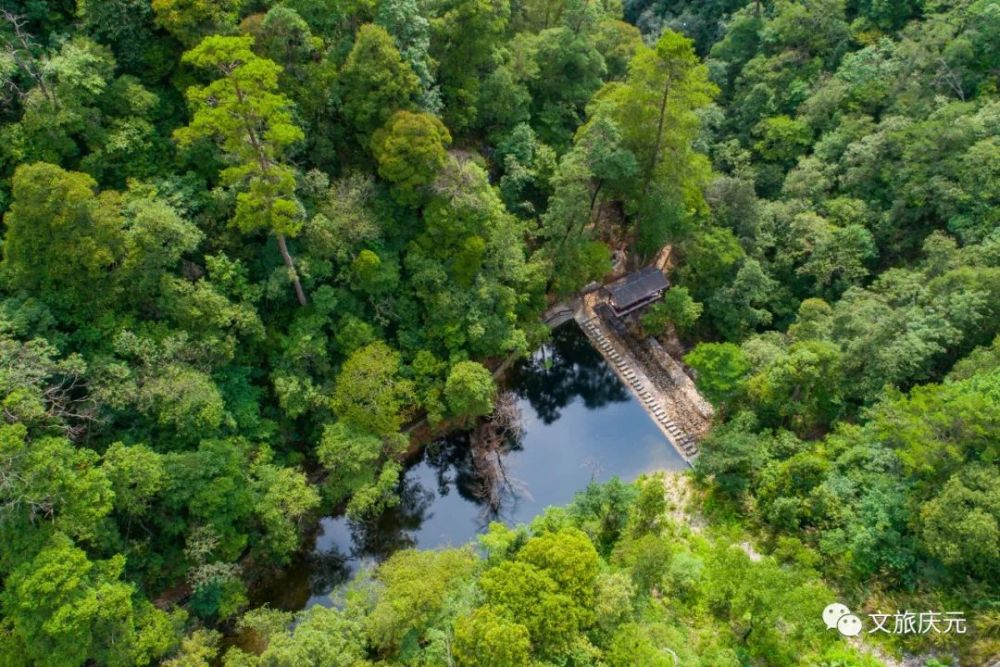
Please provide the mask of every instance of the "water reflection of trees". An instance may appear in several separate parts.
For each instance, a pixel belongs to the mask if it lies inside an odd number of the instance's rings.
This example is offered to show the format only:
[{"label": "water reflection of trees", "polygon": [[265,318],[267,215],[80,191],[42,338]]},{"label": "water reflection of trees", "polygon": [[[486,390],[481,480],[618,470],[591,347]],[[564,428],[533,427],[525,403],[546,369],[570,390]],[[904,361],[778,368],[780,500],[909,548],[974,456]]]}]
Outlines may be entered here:
[{"label": "water reflection of trees", "polygon": [[434,471],[438,489],[438,495],[442,497],[449,495],[453,489],[467,502],[476,503],[477,499],[474,492],[475,484],[475,476],[470,455],[473,431],[463,431],[438,440],[430,444],[425,451],[425,461]]},{"label": "water reflection of trees", "polygon": [[399,502],[376,517],[366,520],[348,520],[352,541],[351,557],[358,560],[370,558],[380,562],[396,551],[416,546],[416,533],[424,522],[427,512],[435,498],[434,492],[423,487],[419,480],[405,474],[399,488]]},{"label": "water reflection of trees", "polygon": [[325,595],[338,586],[347,583],[354,571],[350,557],[335,546],[331,549],[326,551],[315,551],[309,554],[307,566],[309,574],[309,587],[312,595]]},{"label": "water reflection of trees", "polygon": [[[434,492],[423,487],[418,479],[405,474],[399,486],[399,503],[376,516],[365,520],[337,519],[333,521],[345,521],[350,537],[350,546],[333,542],[327,549],[311,551],[301,569],[309,572],[309,589],[313,595],[325,595],[339,586],[348,582],[360,562],[372,560],[379,563],[398,550],[416,546],[416,533],[420,528],[435,497]],[[300,570],[299,566],[289,569]]]},{"label": "water reflection of trees", "polygon": [[499,518],[521,498],[531,497],[525,485],[508,473],[505,460],[510,453],[522,450],[524,433],[517,394],[507,390],[497,397],[494,413],[487,419],[481,421],[473,428],[436,441],[425,449],[422,460],[434,471],[438,496],[445,497],[453,491],[463,500],[481,508],[482,527]]},{"label": "water reflection of trees", "polygon": [[560,410],[568,405],[578,395],[589,410],[611,403],[628,401],[628,393],[617,377],[575,323],[569,323],[554,330],[551,341],[518,366],[510,376],[510,387],[528,401],[539,417],[546,424],[554,423],[560,416]]},{"label": "water reflection of trees", "polygon": [[[310,587],[315,594],[327,592],[346,581],[359,561],[370,559],[380,562],[398,550],[415,546],[419,532],[435,499],[457,492],[461,500],[479,506],[482,529],[492,520],[501,520],[513,515],[520,500],[531,498],[530,489],[509,475],[504,461],[510,454],[523,448],[523,432],[517,398],[526,399],[541,421],[548,424],[558,420],[561,409],[579,396],[588,410],[629,399],[626,389],[574,323],[556,329],[550,342],[511,372],[507,391],[497,399],[498,410],[491,420],[484,420],[474,428],[442,438],[428,445],[401,480],[398,504],[368,521],[347,521],[352,545],[338,545],[310,556]],[[415,473],[423,464],[432,472],[432,477]]]}]

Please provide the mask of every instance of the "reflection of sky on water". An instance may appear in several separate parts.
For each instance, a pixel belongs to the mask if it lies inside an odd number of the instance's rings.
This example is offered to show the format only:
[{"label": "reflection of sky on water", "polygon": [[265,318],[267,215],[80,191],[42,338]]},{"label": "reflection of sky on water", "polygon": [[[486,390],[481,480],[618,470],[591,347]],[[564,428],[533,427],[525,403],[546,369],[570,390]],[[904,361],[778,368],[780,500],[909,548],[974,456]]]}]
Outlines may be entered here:
[{"label": "reflection of sky on water", "polygon": [[[509,384],[518,394],[525,434],[519,446],[503,459],[509,475],[523,484],[527,492],[507,501],[499,518],[508,523],[528,522],[548,506],[566,504],[592,480],[605,481],[615,476],[629,481],[646,471],[657,469],[680,470],[687,465],[573,324],[557,330],[552,343],[515,371]],[[330,603],[328,593],[365,560],[378,561],[400,548],[457,546],[469,542],[489,521],[470,489],[473,482],[465,435],[459,435],[430,446],[404,475],[401,503],[370,524],[358,525],[338,516],[323,519],[313,555],[299,566],[305,570],[291,574],[307,581],[287,582],[291,587],[308,582],[307,589],[272,601],[275,606],[290,608]]]}]

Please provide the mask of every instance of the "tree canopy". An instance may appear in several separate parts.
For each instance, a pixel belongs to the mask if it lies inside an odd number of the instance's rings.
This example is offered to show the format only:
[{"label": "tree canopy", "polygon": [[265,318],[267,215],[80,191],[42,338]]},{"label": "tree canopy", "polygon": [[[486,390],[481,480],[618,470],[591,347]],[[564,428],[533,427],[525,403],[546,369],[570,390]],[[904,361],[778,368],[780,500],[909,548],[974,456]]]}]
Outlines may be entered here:
[{"label": "tree canopy", "polygon": [[[820,602],[839,595],[857,608],[964,609],[978,619],[968,635],[885,637],[884,649],[977,666],[1000,654],[997,635],[1000,319],[1000,51],[997,0],[623,0],[148,0],[34,0],[0,3],[0,665],[376,665],[868,665],[874,662],[810,623]],[[656,483],[594,485],[568,508],[549,510],[530,527],[488,529],[482,549],[408,550],[398,541],[348,584],[335,608],[292,613],[258,606],[268,579],[305,558],[320,516],[342,515],[373,534],[408,492],[405,472],[422,445],[449,428],[483,438],[506,411],[504,370],[546,342],[542,313],[585,287],[646,265],[664,257],[670,285],[662,301],[625,319],[631,335],[659,337],[717,409],[691,474],[710,529],[700,536],[674,525]],[[481,481],[469,447],[456,475]]]}]

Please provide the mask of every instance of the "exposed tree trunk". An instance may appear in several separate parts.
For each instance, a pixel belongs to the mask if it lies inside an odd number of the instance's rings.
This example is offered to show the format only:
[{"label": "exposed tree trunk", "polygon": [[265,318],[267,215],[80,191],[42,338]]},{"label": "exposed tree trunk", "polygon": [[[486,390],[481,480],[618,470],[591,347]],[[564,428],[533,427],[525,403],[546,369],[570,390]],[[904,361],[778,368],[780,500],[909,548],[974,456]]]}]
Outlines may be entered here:
[{"label": "exposed tree trunk", "polygon": [[653,173],[659,164],[662,147],[663,132],[667,107],[668,99],[672,83],[672,79],[668,72],[665,83],[660,105],[658,123],[650,173],[646,188],[652,179]]},{"label": "exposed tree trunk", "polygon": [[[662,148],[663,134],[669,95],[673,81],[668,70],[660,104],[656,136],[653,153],[651,159],[650,169],[644,185],[644,196],[648,196],[651,183],[661,158],[660,156]],[[636,228],[638,229],[640,225],[644,224],[643,216],[640,214],[637,218]],[[639,259],[638,252],[635,259]]]},{"label": "exposed tree trunk", "polygon": [[[284,234],[275,232],[280,252],[285,265],[289,272],[289,276],[298,301],[301,306],[306,306],[308,302],[292,257],[288,249]],[[250,144],[254,148],[262,175],[267,179],[270,175],[270,161],[251,122],[247,117],[243,116],[243,122]],[[233,81],[234,88],[238,99],[243,103],[244,97],[238,82]]]},{"label": "exposed tree trunk", "polygon": [[[33,79],[47,101],[58,109],[58,101],[50,92],[43,74],[32,61],[31,47],[32,47],[30,36],[22,30],[26,22],[23,18],[5,9],[0,9],[0,16],[9,23],[13,30],[15,38],[20,42],[21,50],[26,54],[22,57],[13,43],[7,44],[7,51],[18,65]],[[28,94],[20,90],[13,82],[13,76],[9,84],[21,98]]]},{"label": "exposed tree trunk", "polygon": [[300,305],[305,306],[308,302],[302,286],[292,257],[288,250],[284,234],[276,234],[278,245],[285,264],[289,271],[295,293]]},{"label": "exposed tree trunk", "polygon": [[488,515],[496,515],[502,507],[504,498],[510,495],[527,495],[527,491],[521,483],[509,476],[503,464],[503,457],[506,453],[509,439],[521,437],[522,432],[521,415],[514,395],[509,392],[503,392],[497,398],[494,413],[475,430],[471,444],[472,464],[477,480],[476,494],[485,504],[484,512]]},{"label": "exposed tree trunk", "polygon": [[604,183],[603,179],[598,181],[597,185],[592,194],[589,211],[590,211],[589,219],[593,219],[593,214],[597,199],[598,195],[602,188]]}]

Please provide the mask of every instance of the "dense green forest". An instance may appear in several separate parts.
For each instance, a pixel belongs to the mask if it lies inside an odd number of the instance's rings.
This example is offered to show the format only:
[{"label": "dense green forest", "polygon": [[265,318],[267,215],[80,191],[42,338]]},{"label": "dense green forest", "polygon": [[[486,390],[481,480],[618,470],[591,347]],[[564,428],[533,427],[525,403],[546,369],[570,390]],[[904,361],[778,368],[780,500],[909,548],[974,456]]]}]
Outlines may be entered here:
[{"label": "dense green forest", "polygon": [[[882,664],[822,626],[819,611],[834,598],[864,610],[964,610],[971,619],[969,634],[888,637],[884,650],[935,653],[925,664],[987,665],[1000,649],[1000,0],[0,0],[0,403],[0,665],[297,665],[668,666]],[[609,274],[615,250],[637,267],[669,242],[678,260],[668,295],[641,320],[651,334],[680,337],[699,386],[719,412],[692,473],[711,526],[699,533],[667,517],[661,478],[588,487],[567,509],[551,509],[528,527],[492,526],[477,549],[401,552],[355,578],[332,609],[317,607],[298,616],[248,605],[256,578],[289,563],[318,516],[340,508],[362,522],[396,502],[408,426],[423,418],[440,430],[491,414],[501,360],[531,352],[548,336],[539,316],[549,303]],[[759,560],[731,545],[751,538]],[[219,631],[253,638],[232,647]]]}]

